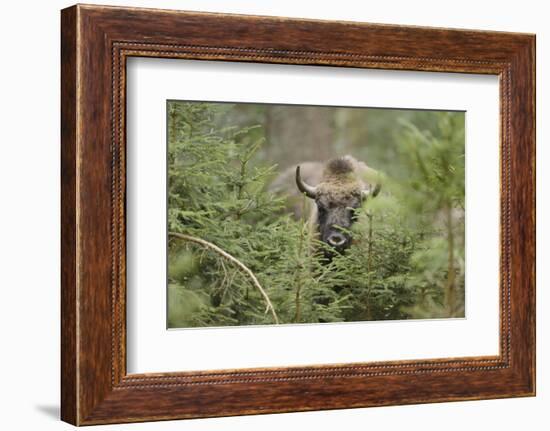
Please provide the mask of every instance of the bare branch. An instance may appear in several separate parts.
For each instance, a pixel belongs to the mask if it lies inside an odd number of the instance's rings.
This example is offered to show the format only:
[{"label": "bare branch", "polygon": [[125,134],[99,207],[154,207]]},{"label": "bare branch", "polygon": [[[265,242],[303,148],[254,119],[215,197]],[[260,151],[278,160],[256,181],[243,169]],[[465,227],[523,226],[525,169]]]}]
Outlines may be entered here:
[{"label": "bare branch", "polygon": [[199,238],[184,234],[173,232],[169,232],[169,235],[181,239],[199,244],[212,250],[235,264],[240,269],[248,275],[255,287],[259,290],[265,301],[267,306],[266,308],[266,312],[270,310],[276,324],[279,324],[279,320],[274,308],[268,296],[260,284],[253,272],[245,265],[240,261],[214,244],[205,240]]}]

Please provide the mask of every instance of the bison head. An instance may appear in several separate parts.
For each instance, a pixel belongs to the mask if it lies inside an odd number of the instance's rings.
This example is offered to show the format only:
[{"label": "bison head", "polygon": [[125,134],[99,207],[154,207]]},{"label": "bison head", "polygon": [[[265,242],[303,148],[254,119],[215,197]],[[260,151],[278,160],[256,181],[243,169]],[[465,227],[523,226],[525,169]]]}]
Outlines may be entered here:
[{"label": "bison head", "polygon": [[[361,180],[357,170],[356,160],[347,157],[332,160],[328,162],[323,173],[323,180],[316,186],[312,186],[303,181],[300,174],[300,165],[296,169],[296,184],[299,190],[309,198],[314,199],[317,210],[317,225],[320,239],[336,252],[341,253],[349,247],[352,239],[349,230],[357,217],[357,210],[369,196],[375,197],[380,189],[380,183],[373,187]],[[329,251],[325,253],[329,259],[333,253]]]}]

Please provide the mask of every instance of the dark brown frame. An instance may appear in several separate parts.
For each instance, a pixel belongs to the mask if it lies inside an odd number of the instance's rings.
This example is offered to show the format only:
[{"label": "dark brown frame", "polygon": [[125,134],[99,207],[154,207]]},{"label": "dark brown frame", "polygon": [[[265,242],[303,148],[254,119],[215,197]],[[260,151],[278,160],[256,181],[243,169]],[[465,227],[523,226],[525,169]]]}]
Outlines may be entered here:
[{"label": "dark brown frame", "polygon": [[[352,23],[79,5],[62,10],[61,44],[62,48],[62,149],[62,326],[61,419],[76,425],[374,406],[535,395],[535,35]],[[128,56],[136,56],[351,67],[492,74],[500,76],[501,136],[501,180],[500,355],[493,357],[470,357],[429,360],[255,369],[127,375],[125,362],[125,66]]]}]

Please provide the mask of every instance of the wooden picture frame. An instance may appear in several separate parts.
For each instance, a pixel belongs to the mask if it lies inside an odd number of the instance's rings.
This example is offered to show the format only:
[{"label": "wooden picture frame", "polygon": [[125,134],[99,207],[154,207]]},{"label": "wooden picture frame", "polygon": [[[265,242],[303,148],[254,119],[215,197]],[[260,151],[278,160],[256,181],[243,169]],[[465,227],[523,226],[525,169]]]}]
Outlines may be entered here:
[{"label": "wooden picture frame", "polygon": [[[61,416],[64,421],[80,425],[360,407],[535,395],[535,35],[324,21],[79,5],[62,10],[61,34],[62,208],[62,235]],[[500,354],[496,356],[272,368],[128,375],[126,371],[125,270],[125,135],[126,59],[132,56],[314,65],[400,70],[455,72],[498,75],[500,79],[501,182],[500,258]]]}]

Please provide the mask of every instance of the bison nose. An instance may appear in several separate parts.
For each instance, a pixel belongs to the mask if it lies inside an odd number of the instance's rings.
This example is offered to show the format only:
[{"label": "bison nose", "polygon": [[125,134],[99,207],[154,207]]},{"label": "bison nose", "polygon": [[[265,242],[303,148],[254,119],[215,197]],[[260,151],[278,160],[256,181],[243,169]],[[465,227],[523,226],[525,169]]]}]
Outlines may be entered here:
[{"label": "bison nose", "polygon": [[340,247],[344,245],[346,241],[346,239],[344,235],[340,233],[331,233],[328,238],[327,240],[330,245],[334,247]]}]

